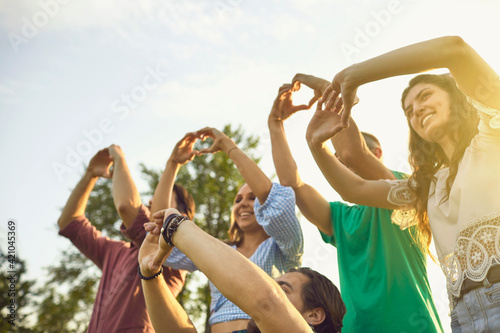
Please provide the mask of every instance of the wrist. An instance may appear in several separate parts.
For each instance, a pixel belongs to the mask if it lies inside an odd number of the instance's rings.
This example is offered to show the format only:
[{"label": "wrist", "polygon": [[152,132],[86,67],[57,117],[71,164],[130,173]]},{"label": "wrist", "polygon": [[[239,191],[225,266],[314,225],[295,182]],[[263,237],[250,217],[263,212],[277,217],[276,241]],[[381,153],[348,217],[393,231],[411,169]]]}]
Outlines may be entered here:
[{"label": "wrist", "polygon": [[340,81],[341,79],[343,89],[348,89],[353,90],[357,88],[361,85],[367,82],[363,81],[364,77],[359,75],[358,75],[361,71],[359,67],[363,66],[360,64],[356,63],[344,69],[336,75],[340,75]]},{"label": "wrist", "polygon": [[283,121],[281,118],[274,115],[270,114],[268,118],[268,124],[269,128],[274,128],[279,127],[283,125]]},{"label": "wrist", "polygon": [[155,279],[161,275],[163,271],[163,266],[160,266],[159,270],[157,272],[153,272],[150,270],[144,267],[141,267],[141,265],[139,265],[137,270],[138,272],[139,277],[143,280],[151,280]]},{"label": "wrist", "polygon": [[125,160],[125,156],[124,155],[120,155],[119,154],[111,156],[111,160],[112,159],[114,163],[120,162]]},{"label": "wrist", "polygon": [[222,141],[221,142],[220,147],[225,153],[229,155],[229,151],[235,149],[233,148],[238,148],[238,147],[231,139],[227,138]]},{"label": "wrist", "polygon": [[311,151],[317,151],[322,150],[326,141],[321,140],[318,138],[314,136],[307,136],[306,134],[306,140]]},{"label": "wrist", "polygon": [[99,177],[99,176],[95,174],[92,170],[87,169],[83,177],[84,178],[90,181],[91,180],[98,179]]},{"label": "wrist", "polygon": [[167,161],[165,168],[175,168],[181,165],[181,163],[175,159],[175,158],[171,156]]},{"label": "wrist", "polygon": [[185,250],[187,244],[194,239],[198,228],[191,220],[187,219],[180,224],[178,226],[175,232],[172,234],[171,239],[172,241],[179,250]]}]

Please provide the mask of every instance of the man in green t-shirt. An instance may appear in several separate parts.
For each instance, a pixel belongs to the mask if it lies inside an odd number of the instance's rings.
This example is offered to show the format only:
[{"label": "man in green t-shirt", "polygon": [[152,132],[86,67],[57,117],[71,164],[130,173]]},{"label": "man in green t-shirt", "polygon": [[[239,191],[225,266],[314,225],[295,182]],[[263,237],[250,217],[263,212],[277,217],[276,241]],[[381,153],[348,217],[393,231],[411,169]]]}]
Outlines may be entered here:
[{"label": "man in green t-shirt", "polygon": [[[337,248],[337,258],[339,269],[341,291],[347,310],[343,323],[345,332],[443,332],[442,326],[433,302],[426,269],[426,258],[410,234],[411,230],[401,230],[391,222],[391,210],[346,204],[339,202],[329,202],[311,186],[302,182],[285,136],[283,121],[299,110],[308,109],[319,98],[330,82],[309,75],[297,74],[291,84],[283,85],[280,89],[268,119],[274,163],[278,177],[282,185],[290,186],[295,190],[297,204],[303,215],[320,230],[323,240]],[[363,138],[352,118],[350,126],[339,133],[332,140],[338,158],[355,173],[366,179],[403,179],[404,174],[392,171],[383,165],[380,145],[374,136],[367,134]],[[291,94],[301,86],[298,82],[302,82],[315,90],[315,96],[308,105],[293,106]]]}]

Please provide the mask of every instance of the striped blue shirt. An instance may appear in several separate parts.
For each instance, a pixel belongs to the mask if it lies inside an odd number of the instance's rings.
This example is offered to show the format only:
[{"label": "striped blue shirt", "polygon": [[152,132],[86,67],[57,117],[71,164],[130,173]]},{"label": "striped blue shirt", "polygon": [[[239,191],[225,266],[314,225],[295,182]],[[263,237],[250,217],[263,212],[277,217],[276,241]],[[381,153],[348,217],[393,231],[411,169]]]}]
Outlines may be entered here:
[{"label": "striped blue shirt", "polygon": [[[254,211],[257,221],[270,237],[260,244],[249,260],[256,264],[272,277],[276,278],[282,275],[291,268],[300,267],[303,250],[303,236],[301,227],[295,213],[295,195],[292,188],[273,183],[271,190],[265,203],[261,205],[257,198],[254,203]],[[214,285],[210,282],[211,298],[211,316],[209,321],[210,325],[240,319],[250,319],[250,317],[222,295]],[[192,271],[199,269],[179,250],[175,248],[164,264],[176,269]]]}]

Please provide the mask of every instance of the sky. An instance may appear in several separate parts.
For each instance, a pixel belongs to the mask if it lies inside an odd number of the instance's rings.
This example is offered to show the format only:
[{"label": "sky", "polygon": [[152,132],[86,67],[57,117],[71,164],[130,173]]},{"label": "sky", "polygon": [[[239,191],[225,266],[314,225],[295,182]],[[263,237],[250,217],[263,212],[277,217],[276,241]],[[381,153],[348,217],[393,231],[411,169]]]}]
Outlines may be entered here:
[{"label": "sky", "polygon": [[[251,1],[247,0],[156,1],[74,0],[0,0],[0,155],[3,161],[0,165],[0,245],[5,249],[8,220],[16,223],[16,254],[27,261],[28,277],[42,282],[46,266],[58,263],[62,249],[70,245],[69,241],[57,235],[57,219],[70,193],[82,174],[83,167],[96,151],[113,143],[121,146],[140,191],[145,191],[147,186],[139,171],[139,162],[159,170],[163,167],[175,143],[186,133],[207,126],[221,128],[228,123],[242,126],[246,133],[260,136],[261,167],[268,176],[274,175],[267,124],[267,115],[280,85],[291,81],[295,73],[308,73],[331,80],[338,71],[352,64],[408,44],[446,35],[459,35],[496,69],[500,69],[499,50],[494,41],[499,29],[500,3],[493,0],[426,0],[352,1],[294,0]],[[352,112],[361,130],[373,133],[381,140],[386,165],[392,169],[408,172],[407,155],[408,126],[399,105],[400,95],[411,76],[402,76],[364,85],[358,91],[360,102]],[[322,176],[314,162],[305,142],[305,131],[312,111],[303,111],[286,121],[286,132],[303,181],[313,186],[330,201],[341,200]],[[305,238],[304,264],[322,272],[338,285],[335,248],[324,245],[314,227],[301,217]],[[435,299],[445,330],[449,331],[448,305],[443,274],[438,266],[429,262],[429,276]],[[304,87],[295,96],[298,103],[307,101],[313,92]]]}]

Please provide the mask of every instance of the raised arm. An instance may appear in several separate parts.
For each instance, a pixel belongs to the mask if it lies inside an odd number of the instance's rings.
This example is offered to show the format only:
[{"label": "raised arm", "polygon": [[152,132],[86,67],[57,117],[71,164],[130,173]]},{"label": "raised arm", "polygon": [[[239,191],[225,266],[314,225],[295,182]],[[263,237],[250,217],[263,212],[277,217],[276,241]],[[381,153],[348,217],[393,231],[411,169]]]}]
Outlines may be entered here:
[{"label": "raised arm", "polygon": [[255,162],[250,158],[228,137],[217,129],[208,127],[195,132],[203,138],[209,137],[213,139],[214,143],[211,147],[200,150],[200,153],[213,153],[223,150],[235,164],[247,184],[258,199],[260,203],[264,203],[272,187],[272,183],[269,178],[265,175]]},{"label": "raised arm", "polygon": [[[159,333],[164,332],[195,333],[197,331],[190,319],[188,315],[173,295],[161,275],[159,277],[148,280],[142,280],[142,288],[149,315],[155,331]],[[139,251],[139,259],[141,274],[146,277],[154,276],[159,271],[159,266],[152,269],[150,263],[158,252],[159,246],[159,234],[149,233],[144,240]],[[161,253],[167,257],[171,251],[167,248],[165,252]]]},{"label": "raised arm", "polygon": [[62,230],[76,218],[84,215],[90,194],[95,185],[96,182],[99,177],[110,178],[111,176],[109,171],[112,161],[109,155],[108,149],[102,149],[91,159],[84,175],[73,190],[58,220],[58,227]]},{"label": "raised arm", "polygon": [[[310,332],[310,328],[300,314],[289,301],[279,285],[274,281],[262,270],[239,253],[230,247],[199,229],[193,222],[188,220],[181,223],[173,235],[172,242],[193,261],[222,294],[253,318],[262,332]],[[141,260],[141,269],[147,265],[149,266],[148,274],[157,272],[161,264],[170,251],[169,247],[161,236],[157,255],[149,257],[149,263]],[[179,213],[172,208],[155,214],[156,224],[151,223],[147,224],[147,230],[158,235],[158,226],[163,224],[164,218],[172,213]],[[164,326],[162,332],[173,331],[168,326]],[[144,296],[148,299],[150,296],[159,297],[153,293]],[[161,331],[155,326],[157,333]],[[153,324],[155,319],[151,317]]]},{"label": "raised arm", "polygon": [[282,185],[292,187],[295,193],[297,205],[306,218],[323,232],[329,235],[333,233],[330,217],[330,208],[329,204],[314,188],[307,184],[303,183],[298,172],[298,168],[290,150],[285,133],[283,121],[297,111],[293,106],[292,97],[292,85],[286,84],[279,89],[278,95],[274,102],[268,119],[268,123],[272,147],[273,160],[278,177]]},{"label": "raised arm", "polygon": [[[334,92],[328,100],[325,108],[328,110],[333,109],[340,113],[343,103],[342,122],[346,127],[354,101],[357,88],[363,84],[394,76],[417,73],[438,68],[448,68],[460,88],[464,93],[487,106],[500,109],[500,82],[498,74],[460,37],[448,36],[429,40],[403,47],[357,64],[348,67],[335,75],[331,85]],[[337,98],[341,93],[343,102]]]},{"label": "raised arm", "polygon": [[[352,118],[348,121],[350,126],[334,136],[331,140],[337,155],[343,163],[360,176],[365,179],[395,179],[394,174],[383,164],[379,158],[374,155],[367,146],[365,141],[355,122]],[[292,82],[299,82],[314,90],[315,97],[310,102],[314,102],[321,97],[330,84],[327,80],[310,75],[298,73],[294,77]],[[380,149],[380,154],[383,152]]]},{"label": "raised arm", "polygon": [[323,110],[323,102],[320,100],[316,111],[309,124],[306,136],[310,149],[317,164],[325,177],[335,191],[346,201],[361,205],[392,209],[398,208],[387,201],[388,194],[391,186],[387,182],[380,180],[366,180],[355,174],[340,162],[330,150],[325,143],[342,130],[340,115],[334,112]]},{"label": "raised arm", "polygon": [[125,158],[125,155],[122,150],[121,147],[113,144],[109,148],[109,153],[113,161],[112,192],[115,205],[117,211],[124,224],[127,229],[131,227],[133,222],[138,214],[142,203],[138,190],[133,180]]},{"label": "raised arm", "polygon": [[175,146],[167,162],[155,191],[151,208],[151,212],[156,212],[171,207],[172,194],[173,188],[177,174],[181,166],[192,160],[198,152],[193,150],[193,147],[197,137],[195,133],[187,133]]}]

